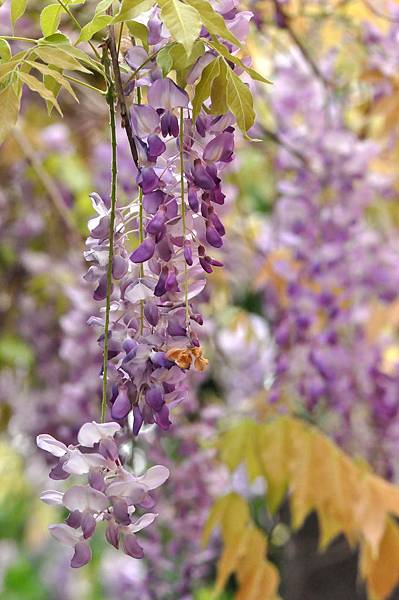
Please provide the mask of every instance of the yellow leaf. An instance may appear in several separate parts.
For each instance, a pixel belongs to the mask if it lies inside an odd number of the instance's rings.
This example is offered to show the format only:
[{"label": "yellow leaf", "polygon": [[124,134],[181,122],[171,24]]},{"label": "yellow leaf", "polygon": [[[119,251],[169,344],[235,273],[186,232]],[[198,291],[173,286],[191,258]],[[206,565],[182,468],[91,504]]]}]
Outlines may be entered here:
[{"label": "yellow leaf", "polygon": [[159,5],[161,8],[161,18],[176,41],[181,43],[185,48],[188,56],[190,54],[194,43],[198,37],[201,29],[201,22],[200,15],[196,9],[178,0],[159,0]]},{"label": "yellow leaf", "polygon": [[367,542],[363,543],[361,548],[360,565],[361,576],[366,580],[369,592],[373,600],[384,600],[389,597],[399,582],[399,529],[396,523],[392,519],[388,519],[380,545],[378,556],[374,556],[372,549]]}]

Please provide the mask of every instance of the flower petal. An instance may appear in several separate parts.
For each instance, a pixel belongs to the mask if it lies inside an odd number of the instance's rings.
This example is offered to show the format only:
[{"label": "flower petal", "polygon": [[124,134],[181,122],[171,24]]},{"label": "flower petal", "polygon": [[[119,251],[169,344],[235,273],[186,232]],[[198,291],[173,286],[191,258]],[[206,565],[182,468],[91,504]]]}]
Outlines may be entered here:
[{"label": "flower petal", "polygon": [[78,510],[82,512],[86,510],[90,510],[94,512],[100,512],[106,509],[109,504],[108,498],[101,492],[90,487],[77,485],[66,491],[63,498],[63,505],[71,511]]},{"label": "flower petal", "polygon": [[63,493],[59,491],[55,490],[47,490],[41,494],[40,499],[47,504],[52,505],[61,505],[63,502]]},{"label": "flower petal", "polygon": [[154,522],[158,515],[157,513],[146,513],[141,517],[134,522],[130,527],[129,525],[129,530],[134,533],[139,531],[145,528]]},{"label": "flower petal", "polygon": [[36,442],[38,447],[52,454],[57,457],[61,457],[65,455],[68,450],[65,444],[57,440],[52,436],[48,434],[42,434],[36,437]]},{"label": "flower petal", "polygon": [[138,482],[143,485],[149,490],[154,489],[158,487],[164,483],[168,478],[170,474],[169,469],[161,465],[157,465],[152,467],[143,475],[137,478]]},{"label": "flower petal", "polygon": [[80,428],[78,435],[78,441],[82,446],[89,447],[93,447],[97,443],[103,438],[108,437],[113,437],[120,429],[120,424],[113,422],[99,424],[94,421],[85,424]]},{"label": "flower petal", "polygon": [[87,543],[81,541],[76,544],[75,548],[75,552],[72,558],[71,563],[71,567],[75,568],[79,568],[85,565],[91,560],[92,554],[90,547]]},{"label": "flower petal", "polygon": [[81,536],[80,532],[79,532],[66,524],[55,524],[49,526],[49,531],[52,537],[61,543],[65,545],[71,546],[75,546],[78,541],[80,540]]}]

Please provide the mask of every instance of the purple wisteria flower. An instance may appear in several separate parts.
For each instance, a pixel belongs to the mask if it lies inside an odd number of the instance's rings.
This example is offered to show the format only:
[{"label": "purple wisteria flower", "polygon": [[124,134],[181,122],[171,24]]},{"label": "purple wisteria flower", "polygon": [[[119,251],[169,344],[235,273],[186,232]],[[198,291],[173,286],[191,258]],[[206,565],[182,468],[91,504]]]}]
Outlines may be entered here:
[{"label": "purple wisteria flower", "polygon": [[72,475],[85,475],[87,482],[83,485],[74,485],[64,493],[54,490],[45,491],[40,498],[47,504],[64,506],[70,513],[64,523],[51,525],[49,529],[52,536],[60,542],[75,549],[70,565],[76,568],[87,564],[91,558],[91,551],[88,541],[94,533],[98,522],[103,520],[106,524],[106,541],[117,549],[122,542],[125,554],[137,558],[142,558],[144,554],[135,534],[152,523],[157,518],[157,513],[146,513],[136,519],[134,515],[137,507],[147,509],[155,506],[150,491],[162,485],[169,476],[169,469],[160,465],[152,467],[138,477],[124,467],[121,462],[116,435],[121,429],[117,422],[99,423],[93,422],[83,424],[78,433],[78,446],[67,446],[48,434],[42,434],[37,437],[37,445],[57,458],[58,462],[49,474],[52,479],[65,479]]}]

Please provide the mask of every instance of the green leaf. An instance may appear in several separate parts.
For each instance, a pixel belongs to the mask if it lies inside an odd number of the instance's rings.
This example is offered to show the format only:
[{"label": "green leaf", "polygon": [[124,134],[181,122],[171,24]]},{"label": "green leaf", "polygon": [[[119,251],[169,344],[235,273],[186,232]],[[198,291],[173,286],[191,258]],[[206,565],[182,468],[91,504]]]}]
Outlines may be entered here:
[{"label": "green leaf", "polygon": [[210,97],[212,85],[216,77],[218,77],[220,70],[220,64],[219,59],[215,59],[205,67],[202,72],[201,77],[195,89],[195,94],[193,100],[193,121],[195,121],[199,114],[203,103],[206,99]]},{"label": "green leaf", "polygon": [[197,10],[201,17],[202,24],[203,24],[210,34],[217,35],[239,47],[241,47],[241,43],[229,30],[226,26],[224,18],[214,10],[207,0],[187,0],[188,4]]},{"label": "green leaf", "polygon": [[60,22],[61,16],[63,9],[59,4],[50,4],[43,9],[40,15],[40,25],[44,37],[49,36],[55,33],[58,28]]},{"label": "green leaf", "polygon": [[27,4],[27,0],[11,0],[11,16],[12,26],[14,27],[17,20],[23,16],[25,12]]},{"label": "green leaf", "polygon": [[255,115],[253,105],[253,100],[251,92],[248,86],[244,83],[240,79],[229,66],[225,62],[225,71],[226,95],[227,105],[229,109],[235,116],[237,120],[237,123],[242,132],[246,133],[253,124],[255,120]]},{"label": "green leaf", "polygon": [[271,84],[272,82],[264,77],[255,70],[250,67],[246,66],[241,59],[234,55],[231,55],[227,49],[224,45],[219,43],[217,40],[213,39],[213,41],[208,44],[213,48],[222,56],[231,62],[245,70],[251,77],[253,79],[259,81],[263,83],[267,83]]},{"label": "green leaf", "polygon": [[122,0],[121,8],[118,14],[113,18],[113,23],[116,23],[124,21],[128,21],[134,19],[141,14],[152,8],[156,0]]},{"label": "green leaf", "polygon": [[112,20],[112,16],[108,15],[102,15],[96,14],[92,20],[83,27],[78,38],[78,42],[86,41],[90,41],[94,35],[106,27]]},{"label": "green leaf", "polygon": [[112,5],[113,1],[114,0],[101,0],[97,5],[95,9],[95,13],[96,15],[99,14],[106,12],[108,8]]},{"label": "green leaf", "polygon": [[219,72],[218,76],[213,80],[211,91],[211,109],[212,113],[217,114],[224,114],[228,109],[227,103],[226,86],[226,64],[222,58],[218,58],[219,68]]},{"label": "green leaf", "polygon": [[[79,102],[77,96],[68,80],[58,71],[47,66],[41,63],[26,61],[31,67],[36,69],[44,75],[50,76],[58,82],[60,86],[65,88],[76,101]],[[45,88],[49,89],[45,83],[44,81]]]},{"label": "green leaf", "polygon": [[72,56],[70,54],[68,46],[63,47],[63,49],[50,45],[40,45],[34,50],[35,54],[45,62],[67,70],[76,70],[88,73],[89,71],[84,67]]},{"label": "green leaf", "polygon": [[199,12],[194,8],[185,4],[179,0],[158,0],[158,3],[161,8],[161,18],[175,40],[183,45],[188,55],[191,53],[193,46],[199,35],[202,25]]},{"label": "green leaf", "polygon": [[40,44],[70,44],[70,40],[65,34],[58,32],[52,34],[39,39],[38,42]]},{"label": "green leaf", "polygon": [[173,67],[178,73],[186,70],[194,64],[199,57],[203,55],[205,50],[205,46],[202,40],[195,40],[191,53],[188,56],[183,45],[179,43],[174,44],[171,47],[170,52],[173,63]]},{"label": "green leaf", "polygon": [[2,143],[6,136],[16,123],[19,111],[21,94],[20,86],[12,84],[0,91],[0,143]]},{"label": "green leaf", "polygon": [[171,71],[173,64],[173,60],[170,54],[171,46],[165,46],[157,53],[156,61],[162,72],[163,78]]},{"label": "green leaf", "polygon": [[146,51],[148,51],[148,31],[147,27],[143,24],[136,21],[128,21],[126,24],[130,34],[133,38],[141,40],[143,46]]},{"label": "green leaf", "polygon": [[46,88],[44,84],[33,76],[27,73],[19,72],[19,77],[23,83],[24,83],[33,91],[37,93],[45,100],[53,104],[57,110],[62,116],[62,112],[56,99],[52,92]]},{"label": "green leaf", "polygon": [[2,39],[0,39],[0,64],[8,62],[12,57],[12,55],[10,47],[7,41]]},{"label": "green leaf", "polygon": [[4,77],[12,72],[21,61],[15,57],[13,59],[9,61],[4,63],[0,63],[0,80]]},{"label": "green leaf", "polygon": [[[62,86],[52,75],[43,75],[43,83],[48,90],[57,98]],[[49,116],[52,113],[54,106],[51,102],[46,101],[47,109]],[[61,70],[57,71],[61,73]],[[54,68],[52,71],[56,70]]]}]

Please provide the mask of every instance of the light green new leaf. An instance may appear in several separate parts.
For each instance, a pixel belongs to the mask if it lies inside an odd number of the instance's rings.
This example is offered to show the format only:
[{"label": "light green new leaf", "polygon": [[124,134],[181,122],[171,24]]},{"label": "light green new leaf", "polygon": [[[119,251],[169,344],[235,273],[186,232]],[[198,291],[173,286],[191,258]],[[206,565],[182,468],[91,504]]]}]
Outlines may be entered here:
[{"label": "light green new leaf", "polygon": [[212,85],[215,79],[219,74],[220,70],[220,63],[218,59],[215,59],[205,67],[202,72],[201,77],[195,89],[195,94],[193,100],[193,121],[195,121],[199,114],[203,103],[206,99],[210,97]]},{"label": "light green new leaf", "polygon": [[11,16],[12,26],[14,27],[15,24],[17,20],[23,16],[25,12],[27,4],[27,0],[11,0]]},{"label": "light green new leaf", "polygon": [[44,37],[54,34],[57,30],[60,22],[61,16],[63,9],[59,4],[50,4],[43,9],[40,15],[40,24],[42,32]]},{"label": "light green new leaf", "polygon": [[161,8],[161,18],[164,23],[175,40],[183,45],[188,55],[191,53],[193,46],[199,35],[202,26],[200,14],[196,9],[178,0],[158,0],[158,3]]},{"label": "light green new leaf", "polygon": [[229,66],[225,62],[226,86],[226,95],[227,105],[230,111],[235,115],[238,125],[242,132],[246,133],[253,124],[255,120],[255,114],[253,106],[253,100],[251,92],[248,86],[244,83],[240,79]]},{"label": "light green new leaf", "polygon": [[[27,61],[27,64],[36,69],[41,73],[46,76],[50,76],[58,82],[60,86],[65,88],[74,99],[79,102],[78,98],[71,85],[67,79],[58,71],[40,63],[36,62]],[[49,89],[45,82],[44,83],[46,88]]]},{"label": "light green new leaf", "polygon": [[108,15],[102,15],[96,14],[92,20],[83,27],[78,38],[78,42],[86,41],[90,41],[94,35],[106,27],[112,20],[112,16]]},{"label": "light green new leaf", "polygon": [[132,37],[141,41],[143,46],[146,51],[148,51],[148,31],[147,27],[143,24],[136,21],[128,21],[126,24],[128,28],[129,32]]},{"label": "light green new leaf", "polygon": [[108,8],[112,5],[113,1],[114,0],[101,0],[97,5],[95,9],[95,14],[101,14],[106,12]]},{"label": "light green new leaf", "polygon": [[151,9],[155,2],[155,0],[122,0],[121,8],[118,14],[113,18],[113,23],[116,23],[124,21],[128,21],[134,19],[141,14]]},{"label": "light green new leaf", "polygon": [[19,72],[18,75],[22,82],[26,84],[31,90],[37,93],[45,100],[52,103],[59,113],[62,115],[62,112],[57,100],[51,91],[47,89],[45,85],[40,81],[33,76],[27,73]]},{"label": "light green new leaf", "polygon": [[170,54],[171,46],[165,46],[157,53],[156,61],[159,67],[162,71],[163,78],[170,72],[172,68],[173,62],[172,58]]},{"label": "light green new leaf", "polygon": [[263,83],[273,83],[264,77],[251,67],[246,66],[244,62],[241,59],[234,55],[231,55],[227,49],[224,45],[219,43],[217,40],[213,39],[213,41],[208,44],[213,48],[222,56],[231,62],[245,70],[251,77],[253,79],[259,81]]},{"label": "light green new leaf", "polygon": [[19,111],[21,93],[19,87],[14,84],[12,84],[0,91],[0,144],[2,143],[9,132],[14,126],[16,123]]},{"label": "light green new leaf", "polygon": [[188,4],[197,10],[200,14],[202,23],[211,35],[217,35],[239,47],[241,47],[241,43],[229,30],[226,25],[223,17],[214,10],[207,0],[187,0]]},{"label": "light green new leaf", "polygon": [[2,39],[0,39],[0,64],[6,63],[8,61],[12,58],[12,55],[10,47],[7,41]]},{"label": "light green new leaf", "polygon": [[76,70],[88,73],[90,72],[84,67],[71,55],[67,46],[62,49],[58,47],[49,45],[40,45],[35,49],[34,53],[45,62],[67,70]]}]

